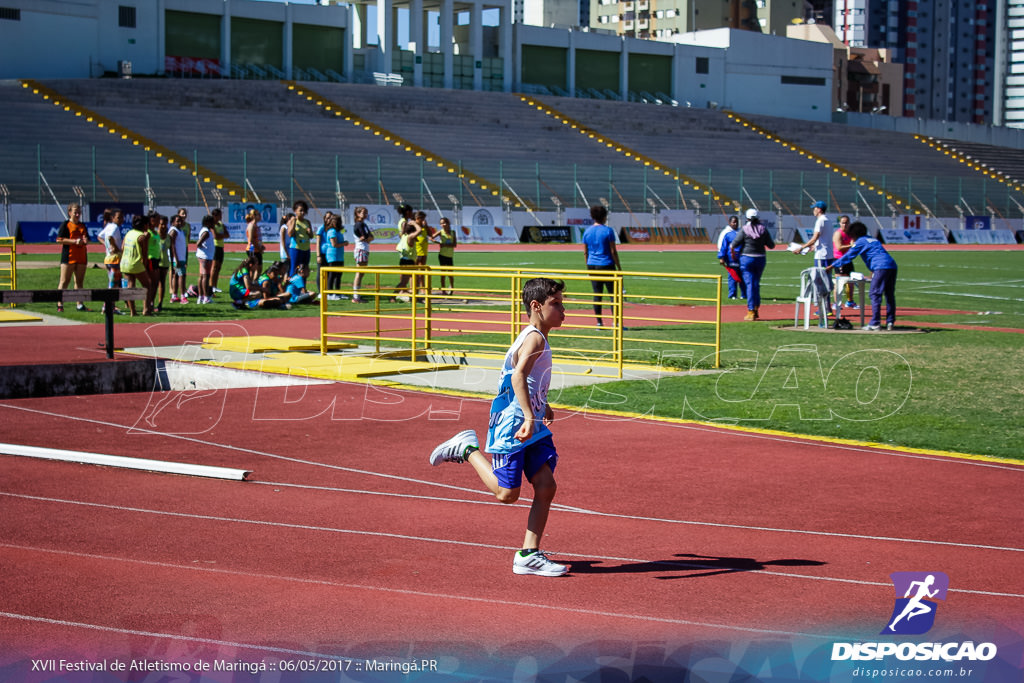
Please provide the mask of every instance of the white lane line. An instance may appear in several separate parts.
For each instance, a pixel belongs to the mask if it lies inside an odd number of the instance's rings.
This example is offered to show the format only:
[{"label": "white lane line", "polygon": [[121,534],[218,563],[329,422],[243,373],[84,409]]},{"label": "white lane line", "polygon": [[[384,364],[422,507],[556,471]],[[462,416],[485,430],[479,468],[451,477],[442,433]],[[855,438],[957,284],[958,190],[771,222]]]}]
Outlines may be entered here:
[{"label": "white lane line", "polygon": [[[800,636],[823,639],[833,639],[839,636],[740,626],[638,614],[579,608],[487,597],[482,597],[356,584],[323,580],[213,568],[76,553],[2,544],[7,547],[109,561],[130,563],[170,569],[236,576],[254,579],[280,581],[372,592],[403,595],[415,597],[497,605],[534,610],[540,609],[555,612],[604,617],[623,620],[693,626],[761,634]],[[0,612],[1,617],[38,619],[22,615]],[[71,623],[39,618],[49,623]],[[259,646],[247,646],[262,650]],[[884,585],[891,590],[891,584]],[[104,629],[111,627],[98,627]]]},{"label": "white lane line", "polygon": [[[737,438],[748,438],[875,455],[931,461],[957,465],[967,465],[1015,472],[1024,474],[1024,466],[1006,465],[962,458],[937,456],[891,450],[882,445],[869,447],[823,441],[815,441],[813,436],[779,435],[725,428],[697,423],[653,422],[649,424]],[[86,422],[131,431],[136,431],[162,437],[182,440],[206,446],[234,451],[292,463],[324,468],[454,490],[472,494],[476,496],[490,497],[490,493],[477,488],[464,487],[441,483],[431,480],[406,477],[290,457],[196,438],[184,435],[166,433],[110,422],[34,409],[23,406],[0,403],[0,408],[8,408],[58,418]],[[622,422],[622,416],[597,415],[593,418],[587,418],[583,408],[575,413],[585,419],[614,419]],[[524,497],[519,500],[527,501],[531,500]]]},{"label": "white lane line", "polygon": [[[983,550],[993,550],[1015,552],[1024,552],[1024,548],[964,543],[926,539],[919,539],[809,530],[757,526],[632,515],[599,511],[556,503],[552,503],[552,509],[565,512],[627,520],[706,527],[805,535],[864,540],[949,546]],[[377,496],[383,496],[440,502],[450,502],[477,505],[481,504],[505,506],[495,501],[483,501],[375,491],[280,482],[253,482],[258,485],[282,487]]]},{"label": "white lane line", "polygon": [[[130,427],[121,424],[0,403],[0,406],[53,417],[80,421],[187,441],[215,448],[221,448],[293,463],[449,489],[489,499],[490,494],[479,489],[443,484],[434,481],[375,472],[289,457],[200,439],[193,437]],[[644,521],[758,531],[762,531],[893,542],[899,542],[1016,552],[1024,552],[1021,548],[971,544],[922,539],[911,539],[793,529],[782,529],[697,521],[635,516],[599,512],[554,503],[552,507],[570,512]],[[940,462],[951,464],[965,464],[1024,473],[1024,468],[967,460],[888,451],[842,444],[814,442],[804,438],[714,428],[698,424],[663,423],[659,425],[729,436],[757,439],[880,455]],[[517,505],[531,501],[528,497],[522,497]]]},{"label": "white lane line", "polygon": [[83,622],[77,622],[38,616],[0,611],[0,618],[10,619],[59,626],[92,630],[104,632],[169,640],[254,650],[273,653],[310,657],[345,660],[358,658],[282,648],[190,636],[156,632],[152,632],[108,626]]},{"label": "white lane line", "polygon": [[[0,492],[0,496],[43,502],[63,504],[187,519],[269,527],[327,533],[345,534],[447,545],[454,545],[494,550],[509,550],[515,548],[494,544],[387,532],[306,525],[292,523],[177,512],[19,494]],[[668,569],[677,568],[719,570],[725,572],[753,571],[762,574],[808,580],[822,580],[883,586],[891,586],[887,583],[875,583],[835,578],[827,578],[763,569],[732,568],[697,562],[671,561],[574,553],[558,551],[558,557],[663,565]],[[853,536],[859,539],[922,543],[944,545],[954,545],[976,549],[989,549],[1019,551],[1022,549],[979,546],[971,546],[938,542]],[[991,593],[964,589],[960,592],[1011,597],[1024,597],[1007,593]],[[635,518],[640,520],[699,525],[703,524],[644,518]],[[749,527],[729,527],[750,530],[775,530]],[[836,534],[820,534],[828,537]]]}]

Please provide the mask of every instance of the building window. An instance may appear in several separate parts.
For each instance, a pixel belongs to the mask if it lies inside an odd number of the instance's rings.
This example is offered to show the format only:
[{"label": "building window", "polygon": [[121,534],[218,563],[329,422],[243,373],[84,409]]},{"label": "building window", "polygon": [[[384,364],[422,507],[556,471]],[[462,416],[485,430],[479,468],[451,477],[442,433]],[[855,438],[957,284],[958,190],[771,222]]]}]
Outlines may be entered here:
[{"label": "building window", "polygon": [[136,8],[132,6],[125,6],[119,6],[118,14],[119,20],[118,27],[129,28],[136,28]]},{"label": "building window", "polygon": [[709,58],[705,57],[696,57],[696,73],[701,74],[709,74]]},{"label": "building window", "polygon": [[780,76],[781,84],[805,85],[826,86],[826,78],[793,76]]},{"label": "building window", "polygon": [[5,20],[20,21],[20,9],[16,8],[12,8],[0,7],[0,20]]}]

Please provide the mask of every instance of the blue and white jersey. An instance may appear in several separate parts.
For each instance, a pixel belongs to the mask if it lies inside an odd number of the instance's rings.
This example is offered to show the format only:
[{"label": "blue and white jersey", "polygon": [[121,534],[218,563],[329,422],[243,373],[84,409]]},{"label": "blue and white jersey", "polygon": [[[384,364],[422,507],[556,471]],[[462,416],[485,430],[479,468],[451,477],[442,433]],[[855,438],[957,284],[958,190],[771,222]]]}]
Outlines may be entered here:
[{"label": "blue and white jersey", "polygon": [[515,395],[511,380],[517,358],[517,352],[529,334],[542,334],[536,327],[529,325],[519,335],[505,356],[501,372],[499,390],[491,405],[486,450],[490,454],[512,453],[551,434],[550,430],[543,422],[547,405],[547,397],[552,369],[551,350],[545,337],[543,351],[536,360],[527,378],[527,386],[530,404],[536,421],[533,435],[525,443],[513,438],[525,420],[523,411]]}]

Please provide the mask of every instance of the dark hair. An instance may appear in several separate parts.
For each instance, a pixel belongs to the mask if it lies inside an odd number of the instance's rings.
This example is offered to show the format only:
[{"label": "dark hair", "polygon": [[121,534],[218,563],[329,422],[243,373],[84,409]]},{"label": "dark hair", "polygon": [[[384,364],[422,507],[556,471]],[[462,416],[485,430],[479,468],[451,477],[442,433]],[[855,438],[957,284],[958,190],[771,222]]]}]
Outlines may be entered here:
[{"label": "dark hair", "polygon": [[309,208],[307,203],[302,200],[297,200],[293,205],[293,211],[297,211],[300,206],[308,213]]},{"label": "dark hair", "polygon": [[739,220],[739,219],[737,215],[733,215],[729,217],[728,222],[730,222],[734,220],[737,221],[738,224]]},{"label": "dark hair", "polygon": [[237,273],[244,269],[252,269],[258,267],[258,262],[255,256],[248,254],[243,257],[241,262],[234,272]]},{"label": "dark hair", "polygon": [[522,298],[524,304],[528,309],[532,301],[537,301],[543,305],[547,298],[559,292],[563,292],[565,288],[564,281],[558,281],[547,278],[535,278],[526,282],[523,287]]},{"label": "dark hair", "polygon": [[202,226],[210,228],[214,227],[215,223],[215,219],[212,215],[208,214],[203,216],[201,223]]},{"label": "dark hair", "polygon": [[114,209],[108,208],[103,211],[102,219],[105,224],[112,222],[114,214]]},{"label": "dark hair", "polygon": [[602,205],[595,205],[590,208],[590,214],[592,219],[597,223],[604,223],[608,215],[608,211],[606,207]]},{"label": "dark hair", "polygon": [[146,215],[138,214],[133,216],[132,223],[132,228],[139,231],[148,232],[149,219]]},{"label": "dark hair", "polygon": [[426,219],[426,213],[422,211],[417,211],[414,216],[414,220]]},{"label": "dark hair", "polygon": [[399,215],[403,217],[407,214],[413,211],[412,207],[407,204],[401,204],[398,208]]},{"label": "dark hair", "polygon": [[860,221],[856,221],[849,226],[847,231],[850,237],[856,239],[862,237],[867,236],[868,230],[865,224]]},{"label": "dark hair", "polygon": [[335,229],[340,230],[342,226],[341,218],[339,215],[331,213],[328,218],[326,224],[329,229]]}]

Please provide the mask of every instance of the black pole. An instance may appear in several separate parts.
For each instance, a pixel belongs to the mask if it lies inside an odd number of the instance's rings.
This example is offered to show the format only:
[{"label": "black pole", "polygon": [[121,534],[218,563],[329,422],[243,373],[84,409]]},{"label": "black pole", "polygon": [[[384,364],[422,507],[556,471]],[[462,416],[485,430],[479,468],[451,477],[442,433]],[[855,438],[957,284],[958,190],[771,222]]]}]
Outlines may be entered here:
[{"label": "black pole", "polygon": [[116,298],[106,302],[104,306],[105,339],[106,357],[113,360],[114,354],[114,307],[116,304]]}]

